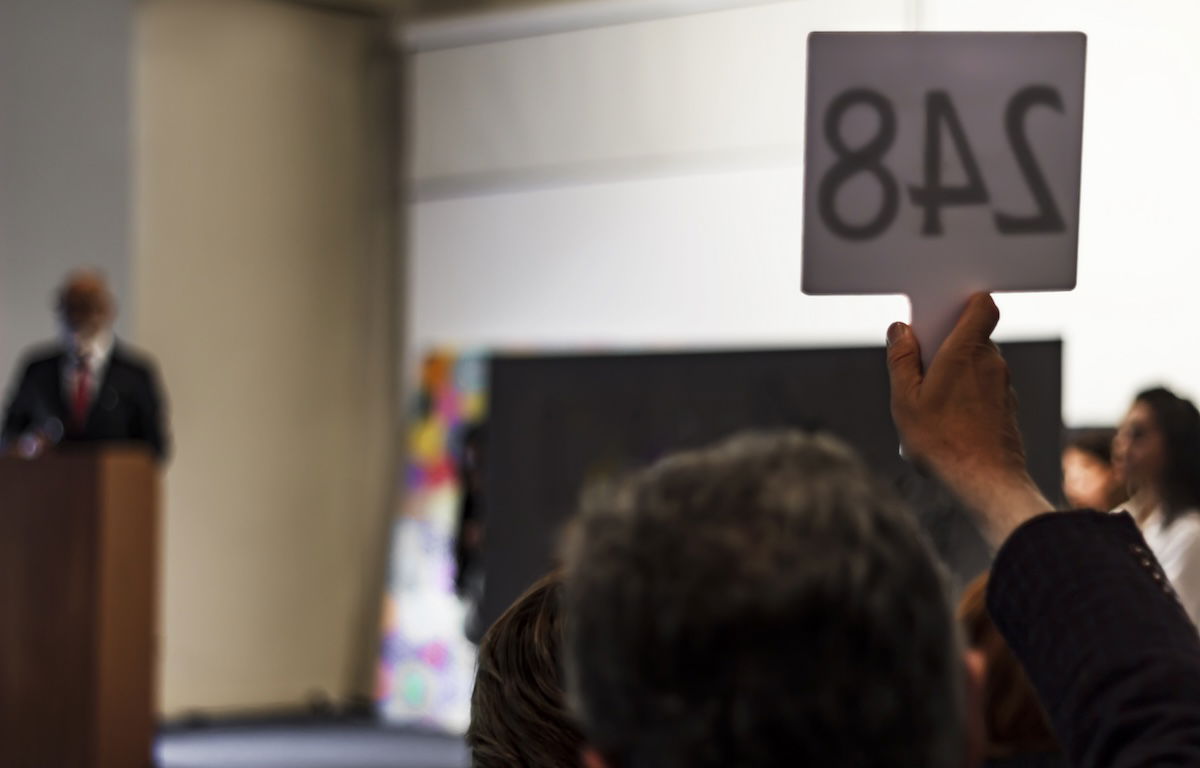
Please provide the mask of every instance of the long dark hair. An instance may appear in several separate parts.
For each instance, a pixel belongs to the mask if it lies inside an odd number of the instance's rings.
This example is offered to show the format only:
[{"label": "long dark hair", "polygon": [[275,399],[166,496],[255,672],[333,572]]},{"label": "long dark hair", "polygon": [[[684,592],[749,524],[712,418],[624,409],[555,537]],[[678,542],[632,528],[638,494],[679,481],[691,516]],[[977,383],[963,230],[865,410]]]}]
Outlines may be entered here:
[{"label": "long dark hair", "polygon": [[1162,386],[1140,392],[1134,400],[1149,407],[1164,438],[1166,453],[1166,463],[1161,483],[1162,504],[1166,521],[1170,523],[1186,510],[1200,508],[1200,412],[1191,401],[1180,397]]}]

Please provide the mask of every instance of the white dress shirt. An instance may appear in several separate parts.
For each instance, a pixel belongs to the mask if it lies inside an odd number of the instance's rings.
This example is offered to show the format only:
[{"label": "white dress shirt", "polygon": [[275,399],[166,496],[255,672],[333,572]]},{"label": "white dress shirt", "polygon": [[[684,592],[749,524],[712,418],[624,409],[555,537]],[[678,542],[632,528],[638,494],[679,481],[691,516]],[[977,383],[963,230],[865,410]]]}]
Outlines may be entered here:
[{"label": "white dress shirt", "polygon": [[1172,523],[1167,524],[1161,506],[1151,511],[1143,520],[1140,527],[1150,549],[1158,560],[1187,613],[1195,625],[1200,625],[1200,510],[1187,510],[1178,515]]},{"label": "white dress shirt", "polygon": [[98,336],[80,350],[70,351],[64,356],[61,368],[61,379],[65,402],[72,408],[74,402],[78,379],[80,374],[79,367],[81,356],[86,363],[89,374],[89,408],[95,402],[97,393],[110,359],[115,339],[110,332]]}]

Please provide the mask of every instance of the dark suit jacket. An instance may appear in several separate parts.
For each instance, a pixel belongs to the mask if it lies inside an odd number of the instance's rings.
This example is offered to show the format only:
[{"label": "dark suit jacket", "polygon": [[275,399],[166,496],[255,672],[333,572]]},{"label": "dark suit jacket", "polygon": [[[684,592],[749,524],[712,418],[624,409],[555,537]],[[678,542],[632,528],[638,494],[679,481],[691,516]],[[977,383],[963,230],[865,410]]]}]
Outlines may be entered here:
[{"label": "dark suit jacket", "polygon": [[987,601],[990,613],[1037,690],[1071,766],[1093,768],[1129,768],[1151,766],[1200,766],[1200,638],[1130,516],[1087,511],[1046,514],[1031,520],[1015,531],[998,553],[990,579]]},{"label": "dark suit jacket", "polygon": [[987,760],[984,764],[984,768],[1069,768],[1065,758],[1058,753],[1046,753],[1042,754],[1036,754],[1018,755],[1007,758]]},{"label": "dark suit jacket", "polygon": [[86,423],[81,430],[71,430],[70,408],[64,393],[61,373],[66,352],[59,347],[35,351],[26,357],[20,379],[8,402],[3,423],[3,435],[6,440],[14,439],[27,431],[40,429],[51,420],[57,420],[65,427],[62,444],[82,444],[104,442],[133,442],[146,444],[161,461],[168,453],[168,439],[164,423],[163,403],[154,366],[147,360],[119,343],[115,343],[104,374],[92,402]]}]

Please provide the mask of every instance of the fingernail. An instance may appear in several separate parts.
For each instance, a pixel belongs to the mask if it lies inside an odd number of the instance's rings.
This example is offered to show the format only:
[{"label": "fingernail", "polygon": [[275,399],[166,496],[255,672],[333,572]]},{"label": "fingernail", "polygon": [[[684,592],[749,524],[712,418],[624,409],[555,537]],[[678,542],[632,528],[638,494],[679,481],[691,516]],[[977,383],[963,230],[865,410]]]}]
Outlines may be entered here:
[{"label": "fingernail", "polygon": [[889,347],[901,338],[905,332],[906,328],[905,324],[901,322],[895,322],[889,326],[886,334],[887,344]]}]

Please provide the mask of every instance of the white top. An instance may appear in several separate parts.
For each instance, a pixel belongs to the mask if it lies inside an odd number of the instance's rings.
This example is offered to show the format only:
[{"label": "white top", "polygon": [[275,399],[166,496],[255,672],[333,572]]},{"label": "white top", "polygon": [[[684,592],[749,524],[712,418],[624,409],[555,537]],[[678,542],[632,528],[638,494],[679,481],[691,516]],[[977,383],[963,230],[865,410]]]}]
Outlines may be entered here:
[{"label": "white top", "polygon": [[1164,526],[1165,520],[1161,507],[1152,511],[1145,519],[1141,526],[1142,533],[1150,549],[1158,560],[1185,609],[1194,624],[1200,625],[1200,510],[1186,510],[1168,526]]}]

